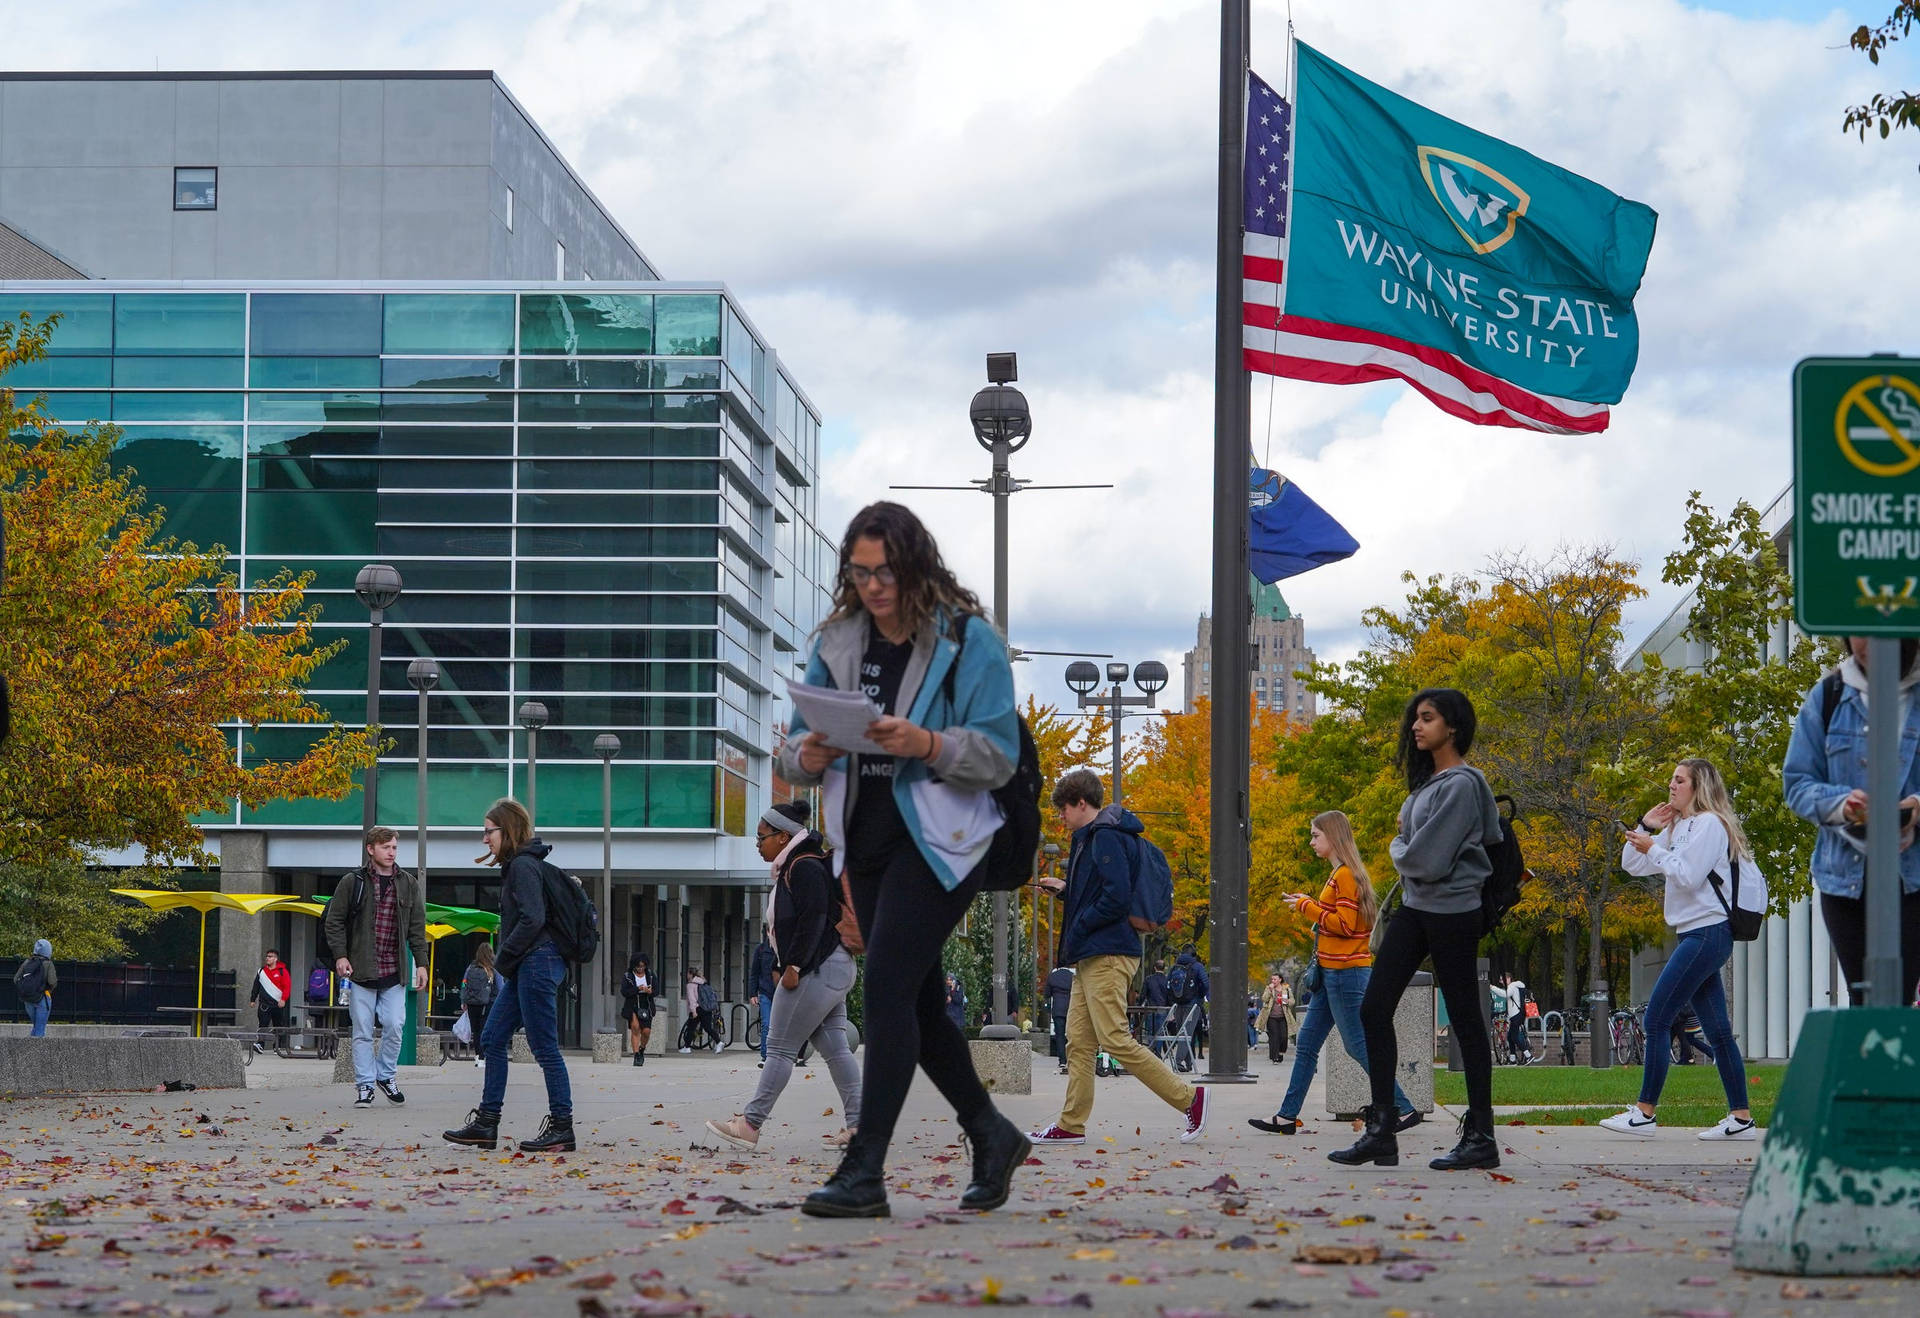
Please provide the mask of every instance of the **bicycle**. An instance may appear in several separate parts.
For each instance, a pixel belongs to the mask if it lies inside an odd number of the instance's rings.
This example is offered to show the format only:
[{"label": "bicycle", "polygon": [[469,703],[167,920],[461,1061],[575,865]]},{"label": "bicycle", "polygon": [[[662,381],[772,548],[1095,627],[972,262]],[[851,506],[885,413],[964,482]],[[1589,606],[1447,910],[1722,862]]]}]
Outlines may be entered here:
[{"label": "bicycle", "polygon": [[1633,1010],[1622,1008],[1614,1011],[1609,1018],[1609,1025],[1613,1059],[1623,1065],[1644,1065],[1646,1043],[1643,1019],[1644,1008]]}]

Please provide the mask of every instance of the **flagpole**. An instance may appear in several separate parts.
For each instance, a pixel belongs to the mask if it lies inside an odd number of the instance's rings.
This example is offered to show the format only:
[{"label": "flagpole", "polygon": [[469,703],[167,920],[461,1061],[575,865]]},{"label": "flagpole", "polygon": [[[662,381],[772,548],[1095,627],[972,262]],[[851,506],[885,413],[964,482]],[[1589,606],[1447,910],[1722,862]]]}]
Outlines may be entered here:
[{"label": "flagpole", "polygon": [[1244,151],[1250,0],[1221,0],[1212,587],[1212,680],[1210,786],[1210,952],[1213,1013],[1207,1078],[1216,1082],[1247,1082],[1247,1046],[1240,1007],[1247,983],[1248,797],[1250,751],[1250,604],[1248,559],[1250,388],[1243,357]]}]

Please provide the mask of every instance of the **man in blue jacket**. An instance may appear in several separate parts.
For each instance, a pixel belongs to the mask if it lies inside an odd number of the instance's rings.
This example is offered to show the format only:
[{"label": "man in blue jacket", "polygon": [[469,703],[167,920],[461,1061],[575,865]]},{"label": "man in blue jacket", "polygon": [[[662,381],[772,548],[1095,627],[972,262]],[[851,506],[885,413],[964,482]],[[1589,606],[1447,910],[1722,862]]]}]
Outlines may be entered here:
[{"label": "man in blue jacket", "polygon": [[1171,1004],[1170,1016],[1173,1023],[1173,1031],[1186,1039],[1172,1048],[1176,1070],[1184,1072],[1194,1069],[1193,1043],[1198,1042],[1207,1029],[1206,1003],[1210,997],[1210,979],[1193,943],[1188,943],[1181,951],[1167,977],[1167,995]]},{"label": "man in blue jacket", "polygon": [[771,916],[769,915],[767,930],[753,952],[750,965],[749,983],[752,990],[749,1005],[757,1010],[760,1024],[759,1067],[765,1066],[770,1030],[772,1003],[775,990],[775,955],[771,942]]},{"label": "man in blue jacket", "polygon": [[1064,891],[1062,930],[1056,964],[1075,966],[1076,976],[1068,1014],[1066,1048],[1069,1080],[1062,1112],[1055,1123],[1029,1135],[1036,1145],[1082,1145],[1093,1105],[1095,1055],[1105,1052],[1183,1116],[1180,1141],[1194,1142],[1205,1128],[1208,1104],[1207,1089],[1182,1080],[1127,1030],[1128,993],[1144,949],[1133,918],[1133,891],[1144,827],[1135,815],[1115,805],[1102,810],[1103,788],[1098,776],[1083,768],[1064,775],[1051,794],[1054,806],[1072,834],[1066,881],[1044,881],[1056,892]]}]

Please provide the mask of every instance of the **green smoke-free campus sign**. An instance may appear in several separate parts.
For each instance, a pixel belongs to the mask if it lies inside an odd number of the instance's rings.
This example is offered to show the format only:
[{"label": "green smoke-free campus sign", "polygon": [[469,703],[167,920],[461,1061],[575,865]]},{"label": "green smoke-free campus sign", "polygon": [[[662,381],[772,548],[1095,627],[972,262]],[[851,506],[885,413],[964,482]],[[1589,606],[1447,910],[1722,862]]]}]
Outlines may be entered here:
[{"label": "green smoke-free campus sign", "polygon": [[1806,633],[1896,636],[1920,635],[1920,360],[1884,357],[1850,359],[1812,358],[1801,361],[1794,371],[1795,605],[1797,625]]}]

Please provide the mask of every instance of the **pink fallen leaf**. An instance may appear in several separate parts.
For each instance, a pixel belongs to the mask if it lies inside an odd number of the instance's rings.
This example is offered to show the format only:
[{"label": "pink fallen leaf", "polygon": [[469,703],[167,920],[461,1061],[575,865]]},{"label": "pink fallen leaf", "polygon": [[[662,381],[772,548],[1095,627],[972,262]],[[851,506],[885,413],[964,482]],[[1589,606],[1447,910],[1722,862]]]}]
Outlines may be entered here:
[{"label": "pink fallen leaf", "polygon": [[1347,1293],[1350,1297],[1367,1298],[1380,1298],[1381,1292],[1367,1283],[1356,1274],[1349,1277],[1349,1287]]}]

